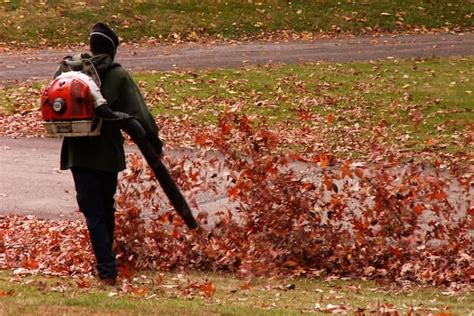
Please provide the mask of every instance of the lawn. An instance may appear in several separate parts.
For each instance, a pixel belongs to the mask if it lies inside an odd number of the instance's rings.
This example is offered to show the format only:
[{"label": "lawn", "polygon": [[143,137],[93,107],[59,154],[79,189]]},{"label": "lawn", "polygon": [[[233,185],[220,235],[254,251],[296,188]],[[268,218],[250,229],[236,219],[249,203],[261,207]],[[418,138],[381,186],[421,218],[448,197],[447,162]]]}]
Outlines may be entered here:
[{"label": "lawn", "polygon": [[8,0],[0,4],[0,19],[2,23],[0,30],[0,41],[3,45],[29,47],[63,45],[75,45],[81,42],[86,42],[90,27],[99,20],[105,21],[120,32],[123,40],[138,43],[161,41],[201,41],[231,39],[237,40],[261,38],[271,38],[270,34],[277,33],[282,37],[294,33],[300,38],[310,38],[314,36],[329,34],[334,35],[343,33],[360,34],[382,32],[424,32],[431,29],[461,31],[473,29],[474,2],[468,0],[444,1],[412,0],[407,1],[397,0],[371,1],[354,0],[334,1],[323,0],[307,1],[285,1],[281,0],[263,1],[215,1],[211,0],[199,1],[194,0],[176,1],[126,1],[105,2],[99,1],[82,2],[66,1],[49,1],[27,2],[16,0]]},{"label": "lawn", "polygon": [[89,277],[77,278],[63,278],[43,276],[18,276],[4,270],[0,272],[0,309],[3,315],[41,315],[48,314],[77,315],[260,315],[298,315],[302,313],[325,314],[333,312],[358,313],[369,313],[395,311],[404,314],[411,310],[420,314],[439,313],[466,315],[474,309],[474,296],[468,292],[455,292],[440,288],[378,284],[371,281],[329,279],[325,280],[293,279],[264,279],[242,280],[230,275],[210,273],[145,273],[123,283],[119,286],[105,288]]},{"label": "lawn", "polygon": [[[225,111],[231,111],[250,116],[256,123],[265,119],[285,140],[285,144],[293,149],[307,147],[308,143],[324,144],[324,149],[350,158],[363,157],[369,152],[368,146],[376,141],[396,151],[413,153],[451,154],[459,152],[468,153],[474,118],[473,91],[474,57],[455,57],[412,60],[393,60],[373,62],[329,63],[251,67],[240,69],[142,73],[133,74],[144,94],[148,104],[162,125],[162,133],[169,144],[183,145],[182,135],[175,135],[174,121],[185,122],[198,130],[207,128],[216,124],[218,116]],[[37,108],[40,88],[46,82],[35,82],[9,87],[0,91],[0,110],[6,113],[23,112]]]},{"label": "lawn", "polygon": [[144,75],[137,75],[137,79],[146,82],[151,99],[158,95],[154,110],[158,114],[185,115],[204,122],[211,121],[222,111],[231,109],[251,116],[264,117],[277,125],[282,125],[281,129],[298,128],[307,123],[316,128],[324,142],[330,145],[334,151],[343,146],[347,139],[347,133],[351,133],[357,145],[373,139],[377,126],[384,126],[386,132],[383,141],[389,146],[401,147],[410,151],[437,150],[453,152],[463,148],[463,138],[474,121],[473,90],[474,58],[450,58],[446,59],[412,60],[369,63],[347,63],[343,64],[325,63],[302,65],[276,66],[240,70],[200,72],[197,77],[192,73],[180,73],[165,77]]}]

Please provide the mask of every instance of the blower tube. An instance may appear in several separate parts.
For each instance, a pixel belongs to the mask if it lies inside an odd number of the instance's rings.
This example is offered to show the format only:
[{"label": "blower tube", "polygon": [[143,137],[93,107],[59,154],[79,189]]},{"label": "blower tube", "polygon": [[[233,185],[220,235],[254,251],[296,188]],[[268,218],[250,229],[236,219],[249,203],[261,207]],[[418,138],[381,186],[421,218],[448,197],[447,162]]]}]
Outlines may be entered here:
[{"label": "blower tube", "polygon": [[127,133],[139,148],[145,159],[153,171],[155,176],[175,209],[185,222],[189,229],[196,229],[198,225],[187,202],[175,182],[162,162],[158,154],[149,141],[145,130],[137,119],[125,113],[121,112],[112,111],[105,103],[94,108],[96,115],[106,121],[114,124]]}]

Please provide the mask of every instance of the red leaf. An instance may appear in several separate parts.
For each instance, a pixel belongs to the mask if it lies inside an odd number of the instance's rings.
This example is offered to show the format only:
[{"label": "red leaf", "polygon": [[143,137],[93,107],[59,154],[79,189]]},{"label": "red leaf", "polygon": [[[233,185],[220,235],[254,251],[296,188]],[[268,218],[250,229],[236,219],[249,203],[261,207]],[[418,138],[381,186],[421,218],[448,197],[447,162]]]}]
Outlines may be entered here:
[{"label": "red leaf", "polygon": [[233,187],[228,189],[228,194],[229,198],[233,200],[236,199],[239,193],[239,191],[237,187]]},{"label": "red leaf", "polygon": [[135,274],[135,272],[131,266],[127,264],[122,264],[117,267],[118,271],[120,276],[126,279],[132,279]]},{"label": "red leaf", "polygon": [[403,258],[403,253],[400,251],[401,250],[395,247],[391,246],[389,248],[390,252],[394,255],[399,259]]},{"label": "red leaf", "polygon": [[471,216],[474,216],[474,207],[472,207],[467,210],[467,214]]}]

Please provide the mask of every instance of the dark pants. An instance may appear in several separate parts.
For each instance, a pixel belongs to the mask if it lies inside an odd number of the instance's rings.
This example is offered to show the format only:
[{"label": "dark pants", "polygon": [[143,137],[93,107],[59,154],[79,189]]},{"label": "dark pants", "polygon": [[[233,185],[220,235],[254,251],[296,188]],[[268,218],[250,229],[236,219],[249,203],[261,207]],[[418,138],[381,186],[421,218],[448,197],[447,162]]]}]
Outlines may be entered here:
[{"label": "dark pants", "polygon": [[90,236],[92,247],[96,258],[98,275],[100,279],[113,278],[117,277],[117,271],[115,255],[113,248],[115,219],[114,196],[117,186],[117,173],[113,172],[106,172],[87,168],[77,167],[71,168],[75,184],[78,205],[85,217]]}]

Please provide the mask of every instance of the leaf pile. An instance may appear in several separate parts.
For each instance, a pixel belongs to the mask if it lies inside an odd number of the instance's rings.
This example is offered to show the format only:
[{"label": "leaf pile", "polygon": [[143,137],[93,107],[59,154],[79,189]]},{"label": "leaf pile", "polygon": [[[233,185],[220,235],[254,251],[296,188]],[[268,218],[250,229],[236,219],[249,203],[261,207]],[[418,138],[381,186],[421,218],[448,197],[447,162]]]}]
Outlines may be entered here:
[{"label": "leaf pile", "polygon": [[42,120],[41,115],[38,111],[21,114],[7,115],[0,113],[0,135],[7,135],[11,137],[40,136],[44,134],[44,128]]},{"label": "leaf pile", "polygon": [[[188,232],[182,221],[168,205],[151,172],[137,155],[130,155],[129,167],[123,175],[119,185],[116,248],[121,265],[131,270],[139,269],[224,271],[246,276],[283,274],[309,277],[327,275],[405,280],[431,284],[470,283],[473,277],[472,236],[474,210],[469,203],[473,175],[461,169],[446,169],[443,165],[401,164],[397,159],[376,147],[371,152],[372,164],[340,160],[328,151],[306,156],[281,149],[282,139],[264,120],[256,124],[251,118],[226,111],[218,121],[217,129],[193,135],[196,143],[214,149],[197,156],[185,153],[174,160],[166,159],[172,174],[194,208],[198,208],[204,192],[210,192],[225,202],[199,213],[198,219],[205,229]],[[1,221],[0,267],[60,274],[88,273],[92,267],[86,228],[78,222],[44,221],[29,217],[4,216]]]},{"label": "leaf pile", "polygon": [[33,216],[29,216],[1,215],[0,220],[0,268],[14,269],[17,274],[41,272],[56,275],[69,275],[89,273],[92,271],[93,263],[89,256],[91,251],[87,229],[80,221],[51,220],[41,220]]},{"label": "leaf pile", "polygon": [[[139,157],[132,157],[132,168],[122,180],[117,204],[121,210],[118,220],[117,246],[122,263],[139,269],[191,269],[233,272],[243,276],[284,274],[307,276],[330,275],[407,280],[423,283],[446,284],[453,282],[471,282],[473,276],[472,237],[468,233],[473,224],[473,211],[468,202],[471,177],[467,174],[448,174],[437,167],[427,168],[421,165],[400,166],[395,159],[371,165],[335,160],[330,154],[322,153],[313,162],[315,166],[310,172],[299,172],[293,165],[298,157],[290,154],[284,155],[277,151],[279,140],[267,126],[252,127],[248,118],[228,113],[219,122],[219,133],[207,135],[208,140],[219,153],[213,161],[215,167],[205,166],[198,158],[194,163],[186,157],[170,165],[175,177],[183,188],[191,192],[202,185],[204,190],[219,191],[218,183],[224,182],[228,203],[211,214],[202,212],[198,217],[207,228],[203,231],[190,232],[185,229],[181,220],[163,205],[163,197],[155,193],[157,188],[150,171],[144,172]],[[222,178],[214,182],[206,180],[218,178]]]}]

